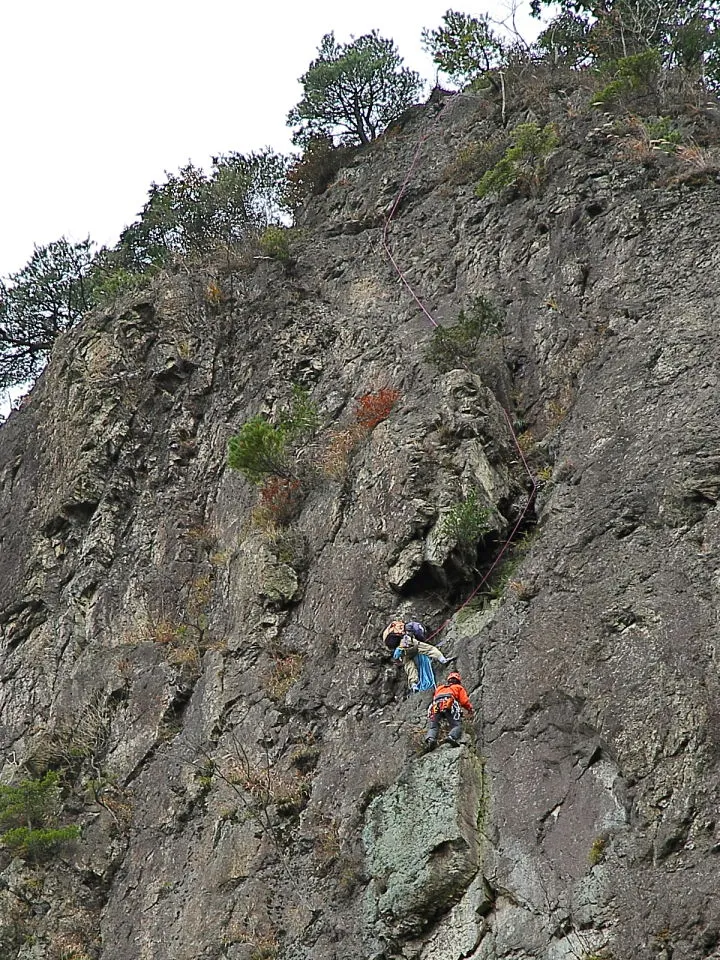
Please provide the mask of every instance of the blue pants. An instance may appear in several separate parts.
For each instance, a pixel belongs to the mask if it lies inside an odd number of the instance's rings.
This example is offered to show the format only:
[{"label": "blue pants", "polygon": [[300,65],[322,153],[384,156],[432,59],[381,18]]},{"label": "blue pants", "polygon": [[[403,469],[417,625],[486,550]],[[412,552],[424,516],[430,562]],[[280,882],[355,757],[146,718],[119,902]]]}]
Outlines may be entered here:
[{"label": "blue pants", "polygon": [[462,721],[460,717],[454,718],[449,711],[444,711],[437,714],[429,722],[427,733],[425,738],[425,742],[430,743],[436,743],[438,736],[441,722],[445,721],[449,724],[449,728],[448,738],[458,743],[462,735]]}]

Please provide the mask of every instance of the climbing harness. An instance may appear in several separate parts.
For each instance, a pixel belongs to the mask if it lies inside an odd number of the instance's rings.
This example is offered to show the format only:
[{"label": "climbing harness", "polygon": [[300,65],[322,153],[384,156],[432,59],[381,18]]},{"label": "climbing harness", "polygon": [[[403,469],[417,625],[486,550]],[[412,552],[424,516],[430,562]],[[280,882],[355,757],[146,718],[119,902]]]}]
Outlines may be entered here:
[{"label": "climbing harness", "polygon": [[445,691],[435,695],[430,705],[428,712],[429,718],[433,718],[446,712],[450,712],[451,717],[460,719],[460,706],[455,697],[450,691]]}]

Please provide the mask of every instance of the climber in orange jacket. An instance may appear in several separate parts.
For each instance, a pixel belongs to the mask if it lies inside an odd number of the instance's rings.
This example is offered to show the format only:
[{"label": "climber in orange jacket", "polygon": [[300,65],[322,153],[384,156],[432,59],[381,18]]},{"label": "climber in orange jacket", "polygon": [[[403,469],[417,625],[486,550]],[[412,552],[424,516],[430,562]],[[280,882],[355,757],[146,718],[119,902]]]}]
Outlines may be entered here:
[{"label": "climber in orange jacket", "polygon": [[461,745],[462,725],[462,718],[461,709],[465,709],[470,717],[474,714],[474,708],[462,683],[462,679],[459,673],[451,672],[448,676],[446,682],[437,686],[433,699],[428,709],[428,717],[429,723],[425,739],[425,743],[428,749],[433,749],[436,745],[441,722],[446,721],[450,727],[446,741],[453,746]]}]

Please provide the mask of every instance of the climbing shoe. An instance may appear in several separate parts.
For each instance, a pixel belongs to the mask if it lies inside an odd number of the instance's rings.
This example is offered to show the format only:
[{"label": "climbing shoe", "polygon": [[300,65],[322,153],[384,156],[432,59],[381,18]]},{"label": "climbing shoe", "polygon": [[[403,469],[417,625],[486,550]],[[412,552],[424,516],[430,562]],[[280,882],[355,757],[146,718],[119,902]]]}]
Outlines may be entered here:
[{"label": "climbing shoe", "polygon": [[430,738],[426,738],[424,741],[424,746],[427,752],[432,750],[437,746],[436,741]]},{"label": "climbing shoe", "polygon": [[443,742],[451,746],[456,747],[460,747],[462,744],[462,742],[452,737],[447,737]]}]

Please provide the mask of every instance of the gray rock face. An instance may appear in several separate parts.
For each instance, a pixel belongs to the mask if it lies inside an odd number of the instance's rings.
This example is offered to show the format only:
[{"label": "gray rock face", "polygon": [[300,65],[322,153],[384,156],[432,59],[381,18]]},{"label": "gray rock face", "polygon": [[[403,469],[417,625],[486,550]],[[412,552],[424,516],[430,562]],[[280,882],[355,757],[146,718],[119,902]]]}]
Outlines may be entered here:
[{"label": "gray rock face", "polygon": [[482,777],[479,760],[463,751],[462,757],[449,747],[444,751],[429,755],[411,766],[407,773],[368,807],[363,835],[366,852],[366,867],[370,880],[366,894],[368,921],[372,931],[386,929],[388,938],[417,939],[424,929],[452,906],[466,890],[478,872],[480,853],[479,823],[482,819]]},{"label": "gray rock face", "polygon": [[[3,784],[60,770],[61,789],[48,823],[81,827],[81,838],[38,861],[0,850],[0,956],[24,960],[215,960],[396,960],[656,960],[702,960],[720,951],[718,613],[720,606],[718,247],[720,204],[716,182],[686,183],[617,155],[617,139],[604,121],[549,94],[544,110],[560,124],[561,141],[540,196],[479,198],[451,172],[460,150],[498,129],[488,98],[462,97],[412,113],[402,130],[361,151],[304,213],[293,274],[268,261],[168,273],[151,290],[94,315],[57,343],[51,363],[24,406],[0,428],[0,735]],[[287,529],[257,524],[257,490],[225,465],[227,440],[254,413],[276,414],[294,383],[303,384],[321,409],[323,428],[296,454],[304,483],[302,511]],[[420,617],[457,661],[479,716],[462,750],[417,757],[429,695],[404,698],[404,677],[383,651],[379,633],[394,615]],[[421,160],[388,231],[394,257],[436,321],[448,325],[482,293],[503,309],[503,335],[481,339],[474,359],[442,372],[425,357],[433,330],[382,252],[383,213],[392,203],[423,137]],[[489,530],[470,549],[448,538],[444,517],[472,490],[488,508]],[[355,402],[387,386],[398,394],[386,418],[358,436]],[[508,102],[508,122],[526,119],[525,109]]]}]

